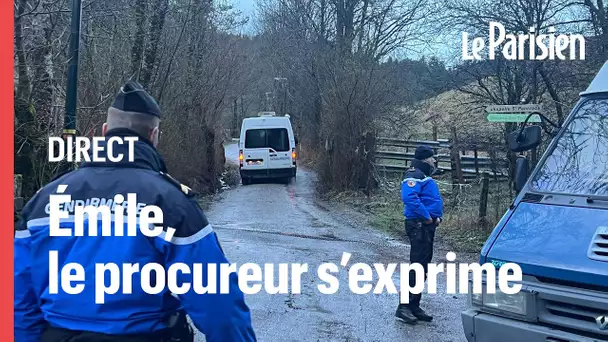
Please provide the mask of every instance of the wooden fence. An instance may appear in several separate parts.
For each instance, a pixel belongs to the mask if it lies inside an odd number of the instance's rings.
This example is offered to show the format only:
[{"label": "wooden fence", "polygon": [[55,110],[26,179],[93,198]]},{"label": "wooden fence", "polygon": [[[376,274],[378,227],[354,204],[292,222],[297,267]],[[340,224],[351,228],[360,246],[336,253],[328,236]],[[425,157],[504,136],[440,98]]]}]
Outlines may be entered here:
[{"label": "wooden fence", "polygon": [[392,175],[402,175],[409,167],[410,163],[414,158],[414,152],[417,146],[422,145],[430,146],[436,153],[438,164],[438,169],[443,173],[450,173],[454,183],[465,183],[482,178],[484,173],[488,173],[493,180],[497,181],[508,180],[508,161],[490,157],[492,153],[472,147],[468,150],[459,150],[452,148],[450,141],[446,139],[439,139],[435,141],[415,140],[404,140],[388,138],[376,138],[375,166],[376,170],[379,174]]}]

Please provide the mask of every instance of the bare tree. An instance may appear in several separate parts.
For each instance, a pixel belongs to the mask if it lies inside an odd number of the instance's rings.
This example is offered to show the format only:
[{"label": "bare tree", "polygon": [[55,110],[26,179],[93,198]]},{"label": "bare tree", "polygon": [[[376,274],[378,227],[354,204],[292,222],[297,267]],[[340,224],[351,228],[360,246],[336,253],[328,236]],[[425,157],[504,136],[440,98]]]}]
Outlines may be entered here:
[{"label": "bare tree", "polygon": [[379,67],[382,60],[396,50],[405,48],[417,41],[419,35],[429,28],[431,9],[429,2],[420,0],[406,1],[383,0],[379,1],[357,0],[269,0],[261,5],[263,26],[268,54],[272,59],[276,74],[285,75],[289,79],[298,112],[295,118],[308,123],[304,139],[317,152],[321,179],[326,189],[337,190],[356,189],[370,185],[369,177],[373,174],[368,149],[365,137],[370,134],[375,135],[375,119],[393,110],[398,102],[387,80],[386,70]]},{"label": "bare tree", "polygon": [[608,59],[608,18],[606,12],[606,6],[603,0],[584,0],[581,2],[576,2],[587,8],[589,12],[588,20],[591,24],[593,28],[596,35],[600,37],[601,55],[604,60]]},{"label": "bare tree", "polygon": [[[128,79],[138,79],[158,98],[163,112],[162,149],[170,153],[167,164],[174,175],[203,192],[214,192],[219,186],[218,178],[223,168],[221,117],[228,107],[226,99],[242,94],[245,75],[242,68],[249,60],[238,53],[237,43],[241,39],[228,33],[234,25],[240,24],[232,9],[217,6],[208,1],[180,0],[175,1],[157,0],[131,2],[124,0],[83,0],[77,111],[77,131],[84,136],[99,135],[108,108],[120,85]],[[63,124],[67,65],[71,10],[69,1],[35,0],[15,0],[15,85],[15,143],[16,173],[24,174],[24,195],[29,196],[52,176],[57,166],[47,163],[47,137],[61,134]]]}]

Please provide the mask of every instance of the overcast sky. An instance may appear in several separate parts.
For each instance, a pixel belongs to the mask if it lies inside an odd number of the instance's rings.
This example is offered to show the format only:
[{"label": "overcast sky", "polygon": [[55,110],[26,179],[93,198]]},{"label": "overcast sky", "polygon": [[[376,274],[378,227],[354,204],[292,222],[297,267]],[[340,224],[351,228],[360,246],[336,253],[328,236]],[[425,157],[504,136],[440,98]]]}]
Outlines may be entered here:
[{"label": "overcast sky", "polygon": [[249,17],[249,23],[248,23],[244,33],[252,33],[254,21],[255,9],[255,0],[229,0],[235,7],[237,9],[246,17]]},{"label": "overcast sky", "polygon": [[[459,37],[453,37],[447,41],[451,42],[450,46],[446,45],[446,40],[431,42],[430,45],[422,49],[419,47],[414,51],[401,51],[394,54],[393,56],[399,59],[407,57],[417,59],[425,55],[429,56],[435,54],[437,55],[448,64],[460,61],[457,60],[460,54],[460,46],[455,44]],[[256,0],[223,0],[233,4],[236,9],[240,11],[242,15],[249,18],[249,22],[242,33],[245,34],[254,34],[254,24],[256,12]],[[456,52],[458,56],[455,56]]]}]

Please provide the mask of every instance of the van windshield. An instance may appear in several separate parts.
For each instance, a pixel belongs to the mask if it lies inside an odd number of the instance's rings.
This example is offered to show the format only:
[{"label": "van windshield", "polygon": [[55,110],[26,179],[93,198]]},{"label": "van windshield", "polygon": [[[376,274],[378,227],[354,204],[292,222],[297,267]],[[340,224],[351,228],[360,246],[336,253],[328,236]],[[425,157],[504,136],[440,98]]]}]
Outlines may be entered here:
[{"label": "van windshield", "polygon": [[245,148],[251,149],[256,148],[271,148],[278,152],[282,152],[289,151],[290,148],[288,132],[286,128],[274,128],[270,129],[252,129],[246,131],[245,140]]},{"label": "van windshield", "polygon": [[559,139],[554,150],[550,154],[531,183],[532,187],[541,191],[582,195],[591,195],[608,196],[608,99],[596,99],[585,102],[580,108]]}]

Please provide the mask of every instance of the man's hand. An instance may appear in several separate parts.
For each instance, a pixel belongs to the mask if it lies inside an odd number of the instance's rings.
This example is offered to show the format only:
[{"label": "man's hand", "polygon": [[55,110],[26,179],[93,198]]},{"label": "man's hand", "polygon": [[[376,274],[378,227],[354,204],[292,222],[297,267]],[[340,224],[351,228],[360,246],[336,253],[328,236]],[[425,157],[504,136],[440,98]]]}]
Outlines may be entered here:
[{"label": "man's hand", "polygon": [[433,224],[439,225],[442,221],[442,220],[443,219],[439,218],[434,219],[430,218],[426,220],[425,223],[426,224],[428,225]]}]

